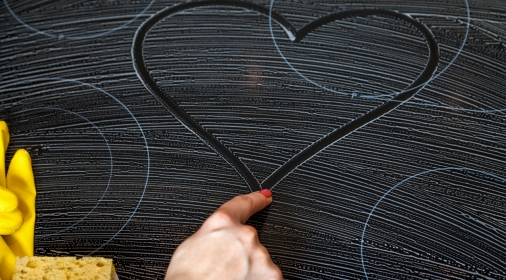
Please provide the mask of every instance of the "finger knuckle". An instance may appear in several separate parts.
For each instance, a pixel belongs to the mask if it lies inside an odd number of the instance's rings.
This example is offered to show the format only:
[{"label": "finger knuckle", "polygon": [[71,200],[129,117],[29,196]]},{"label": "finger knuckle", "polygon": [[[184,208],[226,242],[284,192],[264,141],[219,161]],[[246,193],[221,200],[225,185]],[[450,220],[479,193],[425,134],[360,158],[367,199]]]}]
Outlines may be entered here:
[{"label": "finger knuckle", "polygon": [[243,226],[241,234],[241,236],[244,241],[245,242],[249,243],[253,243],[258,242],[258,233],[256,229],[251,226]]},{"label": "finger knuckle", "polygon": [[268,268],[266,272],[263,276],[262,279],[265,280],[280,280],[284,279],[281,271],[280,268],[271,261],[270,261],[268,265],[269,268]]},{"label": "finger knuckle", "polygon": [[220,210],[218,210],[212,214],[205,222],[204,225],[208,227],[214,228],[218,228],[223,227],[230,225],[233,221],[233,218],[228,212]]},{"label": "finger knuckle", "polygon": [[267,249],[262,245],[261,245],[257,248],[256,253],[257,261],[259,261],[261,262],[269,265],[272,264],[272,260],[270,255]]},{"label": "finger knuckle", "polygon": [[274,267],[271,272],[268,278],[270,280],[280,280],[284,279],[281,271],[275,264]]},{"label": "finger knuckle", "polygon": [[260,245],[259,248],[259,250],[264,258],[268,261],[269,261],[270,263],[271,259],[270,255],[266,247],[262,245]]}]

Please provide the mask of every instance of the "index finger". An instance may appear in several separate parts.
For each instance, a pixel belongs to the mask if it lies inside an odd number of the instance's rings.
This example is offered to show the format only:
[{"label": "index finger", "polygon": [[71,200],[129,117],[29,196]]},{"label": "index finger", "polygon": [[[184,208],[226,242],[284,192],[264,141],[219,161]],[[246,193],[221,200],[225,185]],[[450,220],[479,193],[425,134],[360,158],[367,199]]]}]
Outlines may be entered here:
[{"label": "index finger", "polygon": [[268,206],[272,201],[272,194],[269,190],[265,189],[260,192],[255,192],[245,195],[237,196],[222,205],[216,212],[216,214],[220,212],[227,215],[234,221],[238,223],[244,224],[252,215]]}]

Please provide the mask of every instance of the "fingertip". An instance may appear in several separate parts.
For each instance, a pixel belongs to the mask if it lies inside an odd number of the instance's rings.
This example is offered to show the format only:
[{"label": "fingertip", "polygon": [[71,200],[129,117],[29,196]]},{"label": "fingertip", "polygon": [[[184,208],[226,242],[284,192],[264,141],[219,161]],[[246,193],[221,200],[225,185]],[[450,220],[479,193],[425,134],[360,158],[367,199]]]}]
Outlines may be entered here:
[{"label": "fingertip", "polygon": [[[36,192],[35,187],[34,176],[32,167],[31,158],[28,152],[23,149],[18,149],[10,162],[6,178],[7,187],[14,191],[19,196],[25,196],[29,194],[34,196]],[[18,192],[24,193],[19,195]]]},{"label": "fingertip", "polygon": [[4,131],[8,133],[8,127],[6,122],[2,120],[0,120],[0,130]]},{"label": "fingertip", "polygon": [[259,192],[267,198],[269,199],[272,198],[272,194],[271,190],[267,189],[263,189],[260,191]]},{"label": "fingertip", "polygon": [[5,121],[1,120],[0,123],[0,127],[1,139],[3,142],[4,150],[3,152],[5,153],[10,140],[10,136],[9,132],[8,127]]},{"label": "fingertip", "polygon": [[28,168],[28,166],[31,170],[31,158],[29,152],[24,149],[20,149],[16,151],[12,159],[11,164],[11,165],[15,165],[22,166],[25,168]]},{"label": "fingertip", "polygon": [[20,149],[18,149],[15,153],[14,157],[20,157],[24,158],[25,162],[26,160],[29,161],[31,164],[31,159],[30,155],[27,150],[26,150],[22,148]]},{"label": "fingertip", "polygon": [[225,214],[226,217],[230,218],[235,221],[243,224],[254,214],[268,206],[272,201],[272,197],[267,198],[266,194],[272,195],[269,189],[268,192],[264,191],[264,192],[257,191],[244,195],[239,195],[224,203],[213,215],[217,213]]}]

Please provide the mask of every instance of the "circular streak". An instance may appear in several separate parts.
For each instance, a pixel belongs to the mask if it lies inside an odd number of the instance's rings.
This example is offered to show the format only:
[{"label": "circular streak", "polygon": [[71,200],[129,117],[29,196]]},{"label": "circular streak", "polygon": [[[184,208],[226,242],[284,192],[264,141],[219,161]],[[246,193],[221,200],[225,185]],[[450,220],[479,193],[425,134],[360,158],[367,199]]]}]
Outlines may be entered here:
[{"label": "circular streak", "polygon": [[[298,71],[287,59],[283,54],[280,49],[275,38],[271,22],[271,18],[269,16],[269,26],[272,40],[280,56],[293,71],[308,82],[316,86],[325,90],[336,94],[354,96],[350,93],[339,92],[328,88],[313,81]],[[447,70],[456,60],[463,50],[468,39],[471,19],[469,5],[467,0],[465,0],[467,18],[466,29],[464,39],[459,49],[456,54],[447,66],[442,69],[439,73],[435,75],[428,81],[422,84],[418,85],[420,89],[433,80],[437,78]],[[469,109],[460,108],[449,106],[437,105],[428,103],[410,102],[409,101],[404,104],[412,104],[422,106],[441,108],[446,108],[459,111],[487,113],[502,112],[506,112],[506,108],[489,110]],[[300,29],[296,34],[294,42],[300,42],[308,33],[301,32],[308,30],[308,32],[313,30],[317,27],[313,26],[315,22],[324,20],[329,15],[327,15],[312,22]],[[357,98],[370,99],[374,99],[384,101],[389,101],[393,99],[382,98],[382,96],[388,96],[393,97],[403,93],[407,90],[405,90],[392,94],[384,94],[380,97],[367,95],[357,96]],[[273,10],[274,0],[271,0],[269,11],[270,14]]]},{"label": "circular streak", "polygon": [[114,100],[118,103],[128,112],[135,122],[139,129],[142,135],[144,142],[146,150],[147,158],[147,167],[146,178],[143,190],[138,202],[134,210],[125,223],[112,237],[98,248],[87,255],[90,255],[96,252],[102,248],[115,238],[126,226],[131,220],[137,211],[144,197],[147,187],[149,179],[150,173],[150,161],[149,146],[146,137],[142,128],[137,119],[126,105],[124,104],[118,99],[106,91],[91,84],[86,83],[78,80],[67,79],[61,78],[37,78],[35,79],[30,79],[16,82],[6,85],[0,87],[0,89],[15,85],[23,84],[27,82],[47,81],[60,82],[68,82],[86,86],[99,91],[105,94]]},{"label": "circular streak", "polygon": [[410,180],[423,175],[435,172],[449,170],[470,171],[484,174],[493,177],[502,181],[506,182],[506,179],[505,179],[494,174],[490,173],[469,168],[459,167],[448,167],[444,168],[439,168],[422,172],[407,178],[398,183],[382,195],[373,207],[368,215],[363,227],[362,234],[360,242],[360,254],[361,262],[364,274],[367,280],[369,279],[366,271],[363,253],[363,246],[366,229],[368,225],[369,221],[373,214],[375,210],[380,203],[388,194],[401,185]]},{"label": "circular streak", "polygon": [[[155,0],[151,0],[151,2],[145,7],[143,11],[142,11],[133,18],[125,23],[119,26],[104,32],[98,33],[93,35],[83,36],[65,36],[61,33],[58,37],[58,41],[66,38],[73,40],[92,39],[95,38],[110,34],[127,26],[133,22],[141,16],[154,4]],[[4,4],[11,15],[20,23],[25,27],[31,30],[36,33],[52,38],[56,38],[57,36],[53,34],[42,31],[33,27],[26,23],[14,13],[14,12],[10,7],[7,1],[8,0],[4,0]]]},{"label": "circular streak", "polygon": [[133,67],[139,79],[146,89],[188,130],[198,137],[203,143],[214,151],[234,169],[247,185],[250,191],[262,189],[259,182],[248,167],[220,141],[216,138],[181,108],[174,99],[164,93],[158,86],[151,77],[145,63],[142,50],[143,50],[145,38],[150,29],[163,19],[181,11],[192,8],[207,6],[234,6],[253,10],[259,12],[272,18],[281,25],[290,39],[296,31],[282,15],[275,13],[269,15],[268,9],[262,6],[246,2],[230,0],[205,0],[196,2],[189,2],[165,8],[153,15],[140,25],[134,36],[131,52]]},{"label": "circular streak", "polygon": [[57,110],[69,113],[77,116],[83,119],[89,123],[98,131],[105,142],[109,153],[110,159],[110,170],[108,182],[106,187],[100,198],[97,202],[95,206],[83,217],[79,220],[70,226],[54,233],[38,236],[35,237],[35,239],[45,238],[44,237],[56,235],[64,231],[73,227],[82,221],[90,215],[102,201],[109,188],[112,179],[113,167],[113,158],[111,149],[109,144],[107,140],[102,132],[95,124],[85,117],[79,114],[65,109],[54,107],[40,107],[36,108],[32,108],[21,110],[17,113],[22,113],[27,112],[34,111],[42,109],[49,110]]}]

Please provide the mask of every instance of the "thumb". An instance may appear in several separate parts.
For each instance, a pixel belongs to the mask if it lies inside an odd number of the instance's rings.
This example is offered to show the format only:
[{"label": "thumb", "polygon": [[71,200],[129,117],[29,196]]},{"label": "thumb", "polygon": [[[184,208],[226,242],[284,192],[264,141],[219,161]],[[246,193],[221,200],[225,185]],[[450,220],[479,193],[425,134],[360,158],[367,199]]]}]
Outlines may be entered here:
[{"label": "thumb", "polygon": [[222,205],[216,212],[222,212],[232,218],[235,222],[243,224],[254,214],[259,211],[263,209],[267,206],[272,202],[272,193],[269,189],[265,189],[259,192],[255,192],[245,195],[237,196]]}]

